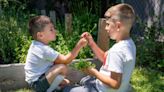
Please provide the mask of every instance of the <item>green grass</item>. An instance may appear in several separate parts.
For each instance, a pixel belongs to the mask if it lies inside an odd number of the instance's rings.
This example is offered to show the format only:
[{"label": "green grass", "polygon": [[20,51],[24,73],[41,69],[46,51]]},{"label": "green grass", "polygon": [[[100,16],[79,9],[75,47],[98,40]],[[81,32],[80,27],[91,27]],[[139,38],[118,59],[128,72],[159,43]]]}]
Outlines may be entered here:
[{"label": "green grass", "polygon": [[[164,73],[160,72],[145,68],[136,67],[132,75],[131,83],[133,88],[134,88],[135,92],[163,92],[164,88]],[[14,91],[9,91],[12,92],[31,92],[31,90],[29,89],[21,89]]]},{"label": "green grass", "polygon": [[149,69],[145,68],[141,68],[137,67],[137,69],[136,67],[132,75],[131,83],[136,92],[163,92],[164,88],[164,73]]},{"label": "green grass", "polygon": [[9,91],[7,92],[34,92],[30,89],[25,88],[21,89]]}]

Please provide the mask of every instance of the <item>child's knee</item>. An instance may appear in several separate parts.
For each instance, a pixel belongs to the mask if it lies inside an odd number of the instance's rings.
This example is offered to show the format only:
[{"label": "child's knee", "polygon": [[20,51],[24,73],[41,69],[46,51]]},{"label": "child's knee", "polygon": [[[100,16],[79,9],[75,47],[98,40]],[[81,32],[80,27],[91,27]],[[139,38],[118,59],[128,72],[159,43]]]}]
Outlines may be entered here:
[{"label": "child's knee", "polygon": [[58,74],[66,75],[68,68],[66,65],[62,64],[59,64],[57,65],[55,70],[58,69],[56,70],[60,73]]},{"label": "child's knee", "polygon": [[64,64],[59,64],[59,68],[62,70],[67,70],[68,67]]}]

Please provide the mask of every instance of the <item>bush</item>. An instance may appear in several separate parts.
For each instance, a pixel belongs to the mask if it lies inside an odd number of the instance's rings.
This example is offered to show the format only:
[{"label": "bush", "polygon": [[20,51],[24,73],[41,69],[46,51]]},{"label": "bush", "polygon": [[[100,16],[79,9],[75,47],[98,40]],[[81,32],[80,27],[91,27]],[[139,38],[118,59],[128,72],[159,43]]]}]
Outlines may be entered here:
[{"label": "bush", "polygon": [[[34,16],[38,14],[34,13],[36,14],[31,14],[27,11],[22,11],[25,9],[20,8],[20,12],[19,10],[18,12],[14,6],[10,8],[6,6],[2,15],[0,18],[1,19],[0,24],[0,62],[1,64],[18,63],[25,63],[25,61],[28,49],[32,39],[29,35],[27,29],[27,25],[29,20],[31,16]],[[76,44],[80,38],[80,36],[84,31],[88,31],[95,34],[96,36],[97,30],[97,21],[96,21],[98,17],[93,14],[89,13],[87,13],[82,16],[77,16],[75,13],[73,16],[73,33],[70,35],[66,32],[62,24],[58,23],[56,24],[58,31],[57,35],[57,39],[55,42],[51,42],[50,44],[54,49],[63,54],[66,54],[73,49]],[[77,58],[88,58],[93,56],[93,55],[89,47],[85,47],[87,48],[81,50]]]},{"label": "bush", "polygon": [[32,39],[27,36],[27,24],[28,16],[24,14],[20,13],[22,12],[17,13],[13,10],[11,9],[6,12],[2,12],[4,13],[0,16],[0,48],[0,63],[8,64],[9,63],[13,63],[24,62],[25,58],[25,54],[27,53],[27,49],[29,46],[31,40],[29,39]]},{"label": "bush", "polygon": [[140,38],[138,36],[136,37],[137,49],[137,65],[147,67],[151,67],[149,68],[156,69],[162,71],[164,71],[164,45],[162,41],[160,41],[159,36],[163,34],[164,33],[164,29],[162,25],[159,22],[160,18],[157,17],[158,20],[153,22],[153,23],[151,26],[147,26],[147,24],[140,20],[137,22],[141,25],[138,26],[143,29],[145,29],[144,34],[144,36]]}]

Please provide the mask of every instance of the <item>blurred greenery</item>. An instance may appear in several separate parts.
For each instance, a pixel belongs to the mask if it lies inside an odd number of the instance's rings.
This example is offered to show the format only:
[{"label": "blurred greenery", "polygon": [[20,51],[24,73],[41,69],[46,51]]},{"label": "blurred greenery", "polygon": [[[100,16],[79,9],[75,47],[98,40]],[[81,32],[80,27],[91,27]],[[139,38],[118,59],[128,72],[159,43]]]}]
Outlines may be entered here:
[{"label": "blurred greenery", "polygon": [[133,74],[132,75],[131,81],[132,87],[133,87],[135,91],[133,92],[163,92],[164,88],[164,73],[159,71],[153,70],[150,68],[146,68],[136,67],[134,70]]},{"label": "blurred greenery", "polygon": [[135,42],[137,46],[137,59],[136,57],[137,65],[140,66],[149,67],[153,69],[160,70],[158,71],[163,71],[164,73],[164,42],[162,41],[161,40],[160,36],[164,36],[164,28],[160,22],[159,21],[163,18],[159,16],[155,16],[156,20],[154,21],[152,21],[152,25],[150,26],[148,26],[148,24],[140,19],[140,18],[137,19],[137,23],[140,25],[138,27],[145,30],[142,37],[140,37],[137,35],[133,35],[133,36],[135,40]]},{"label": "blurred greenery", "polygon": [[92,62],[81,59],[79,59],[81,60],[72,64],[71,65],[70,67],[76,70],[81,71],[84,69],[90,68],[94,67],[92,68],[96,68],[96,65],[93,63]]},{"label": "blurred greenery", "polygon": [[30,15],[30,13],[28,17],[26,14],[25,14],[21,12],[19,13],[16,12],[15,9],[13,9],[7,10],[6,8],[7,12],[3,12],[3,13],[0,17],[0,49],[0,63],[18,63],[23,60],[25,60],[26,53],[30,43],[30,38],[31,37],[27,36],[27,23],[28,18]]},{"label": "blurred greenery", "polygon": [[[164,32],[164,28],[160,22],[158,21],[162,19],[162,18],[158,16],[157,15],[156,19],[151,26],[147,26],[147,23],[139,18],[137,20],[138,28],[144,29],[143,35],[141,36],[134,34],[131,36],[133,37],[137,47],[136,68],[135,68],[131,81],[133,87],[136,91],[137,92],[163,92],[164,82],[164,42],[160,41],[159,36],[163,36]],[[3,11],[0,15],[0,64],[19,63],[25,63],[26,55],[30,44],[32,40],[33,39],[29,36],[27,28],[29,19],[34,16],[38,15],[38,13],[29,11],[27,7],[27,4],[29,0],[0,0],[0,4],[2,5],[2,9]],[[72,10],[73,20],[72,22],[73,30],[72,34],[68,34],[65,30],[64,24],[60,24],[62,23],[57,21],[57,22],[56,26],[58,30],[57,33],[57,37],[56,41],[50,43],[50,44],[54,49],[63,54],[66,54],[73,49],[73,48],[80,38],[80,36],[83,32],[87,31],[91,33],[92,34],[95,41],[97,40],[99,12],[100,6],[99,7],[100,1],[96,0],[94,0],[95,4],[90,10],[84,3],[85,0],[78,1],[78,5],[75,1],[72,5]],[[81,59],[81,58],[85,59],[86,58],[91,58],[93,57],[93,53],[90,49],[89,47],[84,47],[80,52],[77,58]],[[110,41],[110,46],[115,42],[111,41]],[[27,89],[23,89],[24,91],[22,92],[26,92],[26,90]],[[94,14],[92,11],[93,9],[95,12]],[[22,91],[17,91],[17,92],[21,92]]]}]

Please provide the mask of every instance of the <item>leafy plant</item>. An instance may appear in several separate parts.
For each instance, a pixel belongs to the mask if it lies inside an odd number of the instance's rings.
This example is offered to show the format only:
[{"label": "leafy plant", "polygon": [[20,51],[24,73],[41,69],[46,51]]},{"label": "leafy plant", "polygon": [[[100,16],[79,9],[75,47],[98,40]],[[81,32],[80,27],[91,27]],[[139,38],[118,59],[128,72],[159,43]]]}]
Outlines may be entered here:
[{"label": "leafy plant", "polygon": [[32,14],[27,13],[26,15],[24,12],[20,11],[18,12],[12,8],[11,9],[7,8],[6,9],[4,9],[8,11],[3,11],[3,12],[0,17],[0,50],[0,62],[1,64],[16,63],[20,63],[18,62],[24,63],[25,61],[26,56],[27,52],[28,49],[31,41],[31,39],[28,35],[27,37],[27,24],[28,20],[31,15]]},{"label": "leafy plant", "polygon": [[[164,27],[160,24],[159,20],[160,22],[160,17],[157,17],[157,20],[153,22],[151,26],[148,26],[147,23],[144,22],[139,19],[138,20],[137,22],[139,23],[139,28],[146,30],[144,32],[144,33],[143,37],[138,37],[138,36],[136,37],[137,49],[137,65],[146,67],[150,67],[150,68],[162,71],[164,71],[164,45],[162,41],[160,41],[159,36],[163,34],[164,30]],[[138,39],[141,38],[143,39]]]},{"label": "leafy plant", "polygon": [[95,68],[97,66],[95,64],[89,61],[80,60],[80,61],[73,63],[71,66],[73,69],[80,70],[80,71],[84,69],[91,68],[91,67]]}]

